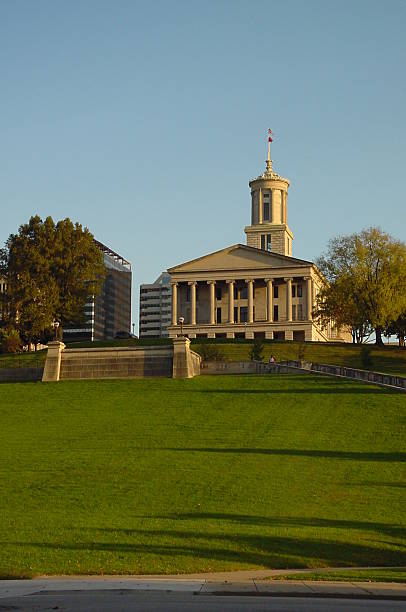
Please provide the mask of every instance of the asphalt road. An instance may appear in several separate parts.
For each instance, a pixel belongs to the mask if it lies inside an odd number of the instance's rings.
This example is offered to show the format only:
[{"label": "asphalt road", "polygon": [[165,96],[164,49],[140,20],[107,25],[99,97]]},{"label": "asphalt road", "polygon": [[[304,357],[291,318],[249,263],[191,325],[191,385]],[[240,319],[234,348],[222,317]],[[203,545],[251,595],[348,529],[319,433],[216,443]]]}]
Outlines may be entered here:
[{"label": "asphalt road", "polygon": [[194,594],[189,592],[142,591],[128,590],[108,590],[76,591],[70,590],[23,595],[0,599],[0,611],[43,612],[53,610],[64,612],[171,612],[187,611],[196,612],[249,612],[261,612],[269,610],[275,612],[359,612],[394,612],[406,610],[406,602],[390,600],[317,598],[309,597],[265,597],[259,596]]}]

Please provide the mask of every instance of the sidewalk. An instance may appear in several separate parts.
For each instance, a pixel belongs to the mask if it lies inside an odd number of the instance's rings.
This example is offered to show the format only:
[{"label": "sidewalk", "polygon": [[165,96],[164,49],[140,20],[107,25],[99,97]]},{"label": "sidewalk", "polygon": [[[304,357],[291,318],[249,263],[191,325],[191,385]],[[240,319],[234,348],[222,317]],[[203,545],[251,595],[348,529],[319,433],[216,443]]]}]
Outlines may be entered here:
[{"label": "sidewalk", "polygon": [[52,577],[43,577],[30,580],[0,580],[0,599],[25,596],[49,592],[119,590],[124,591],[131,590],[146,591],[187,592],[200,595],[228,596],[233,595],[281,597],[309,597],[388,600],[406,600],[406,584],[367,582],[342,582],[263,580],[272,573],[269,569],[252,572],[235,572],[227,574],[209,574],[205,576],[147,577],[120,576]]}]

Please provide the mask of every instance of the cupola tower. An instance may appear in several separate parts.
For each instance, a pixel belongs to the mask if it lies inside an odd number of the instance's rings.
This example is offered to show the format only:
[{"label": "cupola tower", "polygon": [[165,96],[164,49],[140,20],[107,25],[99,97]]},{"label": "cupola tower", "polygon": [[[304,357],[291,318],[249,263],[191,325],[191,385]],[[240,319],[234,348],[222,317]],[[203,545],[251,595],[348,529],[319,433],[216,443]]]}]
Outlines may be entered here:
[{"label": "cupola tower", "polygon": [[265,172],[249,182],[251,193],[251,225],[244,228],[247,236],[247,245],[252,247],[288,256],[292,256],[292,247],[293,235],[287,224],[287,199],[290,182],[273,171],[270,149],[270,145],[272,141],[272,131],[268,130],[268,153]]}]

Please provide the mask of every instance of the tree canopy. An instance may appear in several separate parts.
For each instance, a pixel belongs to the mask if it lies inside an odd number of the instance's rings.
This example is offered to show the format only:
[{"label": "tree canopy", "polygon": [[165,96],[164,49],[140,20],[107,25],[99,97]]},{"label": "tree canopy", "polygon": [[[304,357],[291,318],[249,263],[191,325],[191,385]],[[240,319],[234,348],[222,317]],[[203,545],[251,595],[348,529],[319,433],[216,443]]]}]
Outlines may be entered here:
[{"label": "tree canopy", "polygon": [[360,342],[374,329],[377,344],[382,344],[382,334],[392,321],[397,320],[406,310],[406,244],[396,240],[378,228],[369,228],[357,234],[336,237],[329,242],[327,252],[317,260],[317,264],[329,283],[319,293],[316,315],[323,319],[334,318],[338,324],[351,326],[354,338]]},{"label": "tree canopy", "polygon": [[8,320],[16,325],[21,334],[29,342],[50,327],[51,322],[56,318],[63,327],[66,323],[83,321],[85,303],[91,295],[96,295],[100,292],[105,273],[102,253],[95,243],[92,234],[78,223],[74,223],[68,218],[55,223],[51,217],[47,217],[44,222],[39,216],[32,216],[28,223],[20,226],[17,234],[10,234],[5,247],[0,253],[0,271],[7,281]]}]

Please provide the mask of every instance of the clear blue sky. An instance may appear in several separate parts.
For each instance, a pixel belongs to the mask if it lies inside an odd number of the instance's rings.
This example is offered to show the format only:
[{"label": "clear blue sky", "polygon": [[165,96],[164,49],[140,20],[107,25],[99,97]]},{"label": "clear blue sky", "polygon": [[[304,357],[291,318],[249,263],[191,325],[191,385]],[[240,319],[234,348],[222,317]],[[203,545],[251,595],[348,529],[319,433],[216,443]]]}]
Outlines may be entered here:
[{"label": "clear blue sky", "polygon": [[68,2],[12,0],[0,2],[0,203],[1,207],[0,244],[33,214],[71,219],[89,227],[94,236],[133,262],[134,275],[134,316],[137,323],[138,283],[151,282],[167,267],[244,240],[243,228],[250,220],[249,180],[263,171],[266,154],[266,130],[270,126],[276,134],[273,149],[274,169],[291,180],[288,204],[288,222],[295,235],[293,256],[313,260],[324,250],[329,238],[376,225],[405,241],[406,95],[406,1],[377,2],[373,0],[200,1],[72,0]]}]

